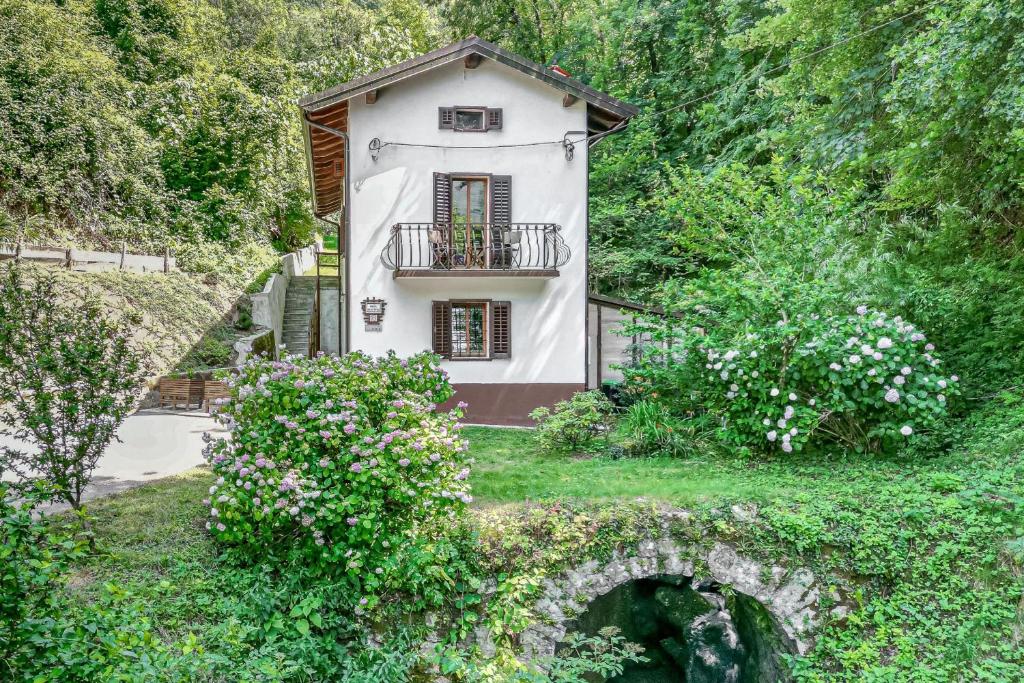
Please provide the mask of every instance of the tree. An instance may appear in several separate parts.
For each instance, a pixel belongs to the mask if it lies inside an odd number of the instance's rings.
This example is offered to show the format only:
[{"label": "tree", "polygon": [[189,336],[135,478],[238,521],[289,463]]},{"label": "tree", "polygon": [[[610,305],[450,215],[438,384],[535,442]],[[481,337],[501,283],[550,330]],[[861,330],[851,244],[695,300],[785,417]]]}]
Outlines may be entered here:
[{"label": "tree", "polygon": [[76,510],[81,509],[82,496],[100,457],[132,407],[143,375],[142,353],[133,346],[128,321],[106,316],[97,301],[61,302],[69,293],[60,291],[53,274],[27,278],[19,265],[8,266],[0,284],[0,433],[33,447],[26,451],[6,446],[0,449],[0,470],[8,469],[24,480],[43,479],[55,489],[54,499],[64,501]]}]

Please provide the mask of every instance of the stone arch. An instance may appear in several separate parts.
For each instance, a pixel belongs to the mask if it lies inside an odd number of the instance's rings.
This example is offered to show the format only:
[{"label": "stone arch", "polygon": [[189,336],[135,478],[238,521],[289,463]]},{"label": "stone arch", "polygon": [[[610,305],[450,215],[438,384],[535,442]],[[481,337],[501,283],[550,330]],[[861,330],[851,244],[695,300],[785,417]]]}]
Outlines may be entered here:
[{"label": "stone arch", "polygon": [[758,602],[767,612],[782,642],[794,654],[805,654],[813,646],[815,629],[819,623],[821,587],[813,573],[804,568],[792,570],[780,566],[763,563],[741,555],[730,545],[718,542],[710,546],[680,546],[673,538],[647,539],[629,552],[616,552],[608,562],[589,561],[544,581],[544,591],[534,607],[541,620],[526,629],[519,637],[525,660],[553,656],[558,644],[564,639],[574,618],[595,598],[631,581],[662,576],[695,576],[695,561],[706,565],[712,580]]}]

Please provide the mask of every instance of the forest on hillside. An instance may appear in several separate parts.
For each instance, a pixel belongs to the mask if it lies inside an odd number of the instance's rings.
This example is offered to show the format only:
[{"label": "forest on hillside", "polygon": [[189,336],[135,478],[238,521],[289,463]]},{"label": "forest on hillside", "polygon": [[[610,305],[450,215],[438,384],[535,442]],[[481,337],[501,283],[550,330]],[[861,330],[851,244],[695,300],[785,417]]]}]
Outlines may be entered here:
[{"label": "forest on hillside", "polygon": [[592,166],[592,290],[639,299],[685,298],[679,287],[714,292],[714,280],[756,271],[789,292],[802,290],[820,306],[859,298],[913,318],[977,370],[969,376],[988,392],[1021,369],[1024,317],[1018,313],[1022,284],[1020,252],[1024,219],[1024,7],[1012,0],[939,1],[803,0],[505,0],[488,4],[465,0],[223,0],[0,0],[0,238],[177,247],[195,254],[198,244],[216,250],[256,241],[287,248],[307,243],[318,227],[310,213],[296,98],[474,33],[542,63],[557,63],[584,82],[642,107],[626,132],[600,142]]}]

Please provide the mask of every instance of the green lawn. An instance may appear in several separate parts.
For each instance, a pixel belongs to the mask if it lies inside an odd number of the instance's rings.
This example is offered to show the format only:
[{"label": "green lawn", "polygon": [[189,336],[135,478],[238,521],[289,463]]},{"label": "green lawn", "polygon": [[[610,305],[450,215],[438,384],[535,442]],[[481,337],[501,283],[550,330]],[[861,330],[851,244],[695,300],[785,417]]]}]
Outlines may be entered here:
[{"label": "green lawn", "polygon": [[767,502],[798,487],[788,475],[770,478],[761,477],[758,468],[709,458],[693,459],[647,458],[614,460],[606,457],[577,457],[560,454],[548,455],[540,453],[533,443],[532,432],[524,430],[471,427],[464,430],[471,442],[471,454],[475,460],[472,479],[474,496],[481,505],[553,498],[579,498],[596,501],[648,499],[686,506],[725,497]]}]

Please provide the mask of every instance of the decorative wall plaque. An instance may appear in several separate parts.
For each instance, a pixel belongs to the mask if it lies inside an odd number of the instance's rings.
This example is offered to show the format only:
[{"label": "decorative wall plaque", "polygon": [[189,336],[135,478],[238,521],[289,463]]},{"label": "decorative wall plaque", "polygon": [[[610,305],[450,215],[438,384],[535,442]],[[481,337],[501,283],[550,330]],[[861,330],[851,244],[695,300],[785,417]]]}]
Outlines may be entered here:
[{"label": "decorative wall plaque", "polygon": [[386,303],[383,299],[373,298],[367,298],[361,301],[362,310],[365,326],[365,331],[370,332],[378,332],[382,331],[382,324],[383,316],[385,311]]}]

